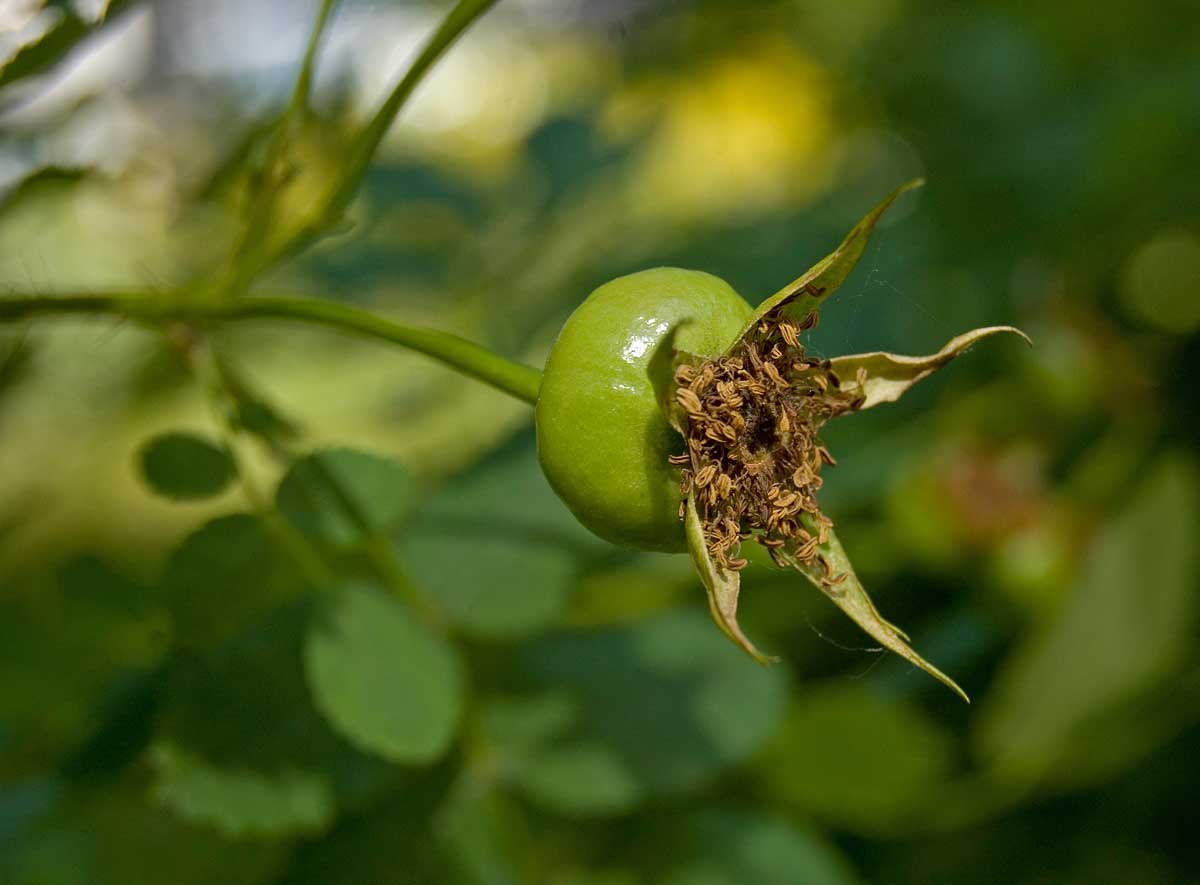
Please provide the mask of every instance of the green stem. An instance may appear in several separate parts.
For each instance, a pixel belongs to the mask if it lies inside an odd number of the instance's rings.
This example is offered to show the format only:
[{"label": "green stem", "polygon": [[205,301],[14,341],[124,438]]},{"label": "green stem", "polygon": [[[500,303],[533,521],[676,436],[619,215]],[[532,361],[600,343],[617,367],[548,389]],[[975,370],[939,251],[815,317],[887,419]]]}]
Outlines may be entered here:
[{"label": "green stem", "polygon": [[354,496],[326,465],[321,454],[317,453],[308,460],[318,479],[334,497],[339,507],[364,538],[364,551],[380,577],[397,597],[406,603],[431,626],[440,627],[443,620],[442,614],[435,603],[409,578],[402,566],[390,539],[376,529]]},{"label": "green stem", "polygon": [[310,35],[285,116],[290,117],[304,113],[307,109],[313,78],[316,56],[328,19],[336,0],[321,0]]},{"label": "green stem", "polygon": [[542,374],[533,368],[507,359],[469,340],[444,332],[410,326],[387,320],[359,308],[324,300],[285,296],[258,296],[235,302],[190,303],[131,293],[88,296],[63,296],[27,295],[0,298],[0,322],[12,322],[35,316],[72,315],[115,315],[154,324],[172,321],[219,322],[264,319],[283,319],[323,326],[392,343],[428,356],[528,403],[536,403]]},{"label": "green stem", "polygon": [[230,420],[229,399],[233,396],[224,383],[223,376],[218,367],[218,358],[208,341],[201,341],[190,355],[189,363],[205,394],[226,450],[233,462],[246,500],[285,554],[290,555],[314,587],[327,587],[332,585],[335,577],[318,552],[309,545],[308,541],[271,507],[266,496],[252,478],[239,451],[239,430]]},{"label": "green stem", "polygon": [[[474,21],[491,7],[497,0],[460,0],[441,23],[407,71],[354,143],[350,160],[342,174],[342,187],[351,193],[355,190],[376,150],[399,113],[428,70]],[[349,193],[342,193],[341,198],[348,199]]]}]

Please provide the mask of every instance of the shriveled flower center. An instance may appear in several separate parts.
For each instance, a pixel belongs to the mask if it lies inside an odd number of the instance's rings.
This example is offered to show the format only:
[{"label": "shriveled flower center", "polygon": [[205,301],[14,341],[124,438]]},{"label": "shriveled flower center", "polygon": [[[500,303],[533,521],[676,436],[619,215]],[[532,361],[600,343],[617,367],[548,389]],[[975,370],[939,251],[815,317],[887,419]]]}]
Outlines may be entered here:
[{"label": "shriveled flower center", "polygon": [[[802,564],[821,560],[817,546],[825,542],[830,521],[819,511],[816,495],[821,486],[820,468],[836,463],[817,435],[828,419],[857,409],[862,398],[841,391],[828,361],[807,356],[797,334],[815,325],[816,313],[797,326],[777,311],[766,314],[726,355],[697,366],[681,365],[676,374],[676,400],[687,415],[687,452],[670,460],[682,468],[681,496],[694,494],[711,556],[723,566],[736,571],[747,564],[740,554],[741,541],[754,537],[767,548],[777,563],[784,565],[787,556]],[[826,580],[836,580],[826,562]]]}]

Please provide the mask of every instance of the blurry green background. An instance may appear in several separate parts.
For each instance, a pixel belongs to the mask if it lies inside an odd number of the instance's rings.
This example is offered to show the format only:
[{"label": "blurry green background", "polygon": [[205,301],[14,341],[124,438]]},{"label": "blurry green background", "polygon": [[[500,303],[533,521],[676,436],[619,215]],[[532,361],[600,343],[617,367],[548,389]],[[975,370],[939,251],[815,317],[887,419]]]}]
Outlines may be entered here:
[{"label": "blurry green background", "polygon": [[[552,494],[537,468],[529,407],[409,353],[316,329],[258,323],[214,333],[214,344],[247,393],[236,450],[245,483],[227,483],[221,424],[173,338],[112,320],[47,320],[0,328],[0,883],[653,883],[1200,882],[1200,664],[1197,593],[1200,324],[1200,19],[1192,2],[811,2],[503,0],[437,66],[382,146],[349,213],[353,226],[276,269],[259,288],[338,300],[462,335],[539,366],[560,323],[597,283],[663,263],[716,272],[755,303],[810,266],[886,191],[918,174],[930,181],[889,216],[809,340],[826,356],[875,349],[927,354],[970,326],[1015,323],[1036,342],[987,341],[899,402],[828,426],[825,439],[840,465],[827,473],[822,501],[880,609],[975,698],[971,707],[869,640],[801,579],[753,566],[744,575],[743,624],[784,665],[760,669],[719,636],[687,558],[624,552],[587,535]],[[263,128],[284,104],[317,6],[288,0],[121,2],[103,25],[94,18],[104,3],[0,2],[0,54],[74,26],[83,40],[32,78],[0,70],[0,293],[127,291],[183,298],[229,254]],[[319,62],[314,117],[296,138],[287,206],[298,220],[345,158],[342,148],[446,9],[436,4],[346,0],[336,9]],[[446,614],[450,640],[433,635],[378,585],[381,559]],[[312,451],[357,495],[358,523],[314,490]],[[279,539],[280,524],[322,558],[340,590],[322,594]],[[219,448],[170,439],[147,454],[148,439],[182,430]],[[288,450],[255,442],[264,423]]]}]

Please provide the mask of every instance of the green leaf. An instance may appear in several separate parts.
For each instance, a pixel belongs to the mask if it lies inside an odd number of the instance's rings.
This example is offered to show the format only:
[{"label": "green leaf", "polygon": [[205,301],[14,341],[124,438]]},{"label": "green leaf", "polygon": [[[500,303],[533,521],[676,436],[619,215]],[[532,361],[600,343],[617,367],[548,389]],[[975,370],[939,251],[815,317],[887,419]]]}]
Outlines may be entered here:
[{"label": "green leaf", "polygon": [[156,773],[153,795],[156,800],[190,821],[212,825],[231,838],[273,836],[315,833],[325,829],[335,814],[333,790],[327,778],[317,773],[284,769],[270,775],[251,770],[236,770],[217,767],[197,755],[168,742],[160,742],[151,749],[150,757]]},{"label": "green leaf", "polygon": [[761,773],[764,787],[773,796],[834,825],[869,834],[904,833],[913,822],[922,818],[922,810],[944,798],[954,759],[954,745],[951,737],[904,700],[880,695],[859,684],[839,683],[815,687],[797,696],[795,707],[762,755]]},{"label": "green leaf", "polygon": [[314,709],[304,667],[304,649],[318,600],[309,598],[290,605],[219,646],[179,656],[170,671],[157,736],[227,772],[253,771],[268,779],[283,771],[313,772],[329,779],[343,809],[352,809],[374,801],[394,788],[405,772],[373,756],[362,754],[334,733],[324,718]]},{"label": "green leaf", "polygon": [[256,388],[234,363],[218,354],[214,358],[214,368],[219,375],[223,386],[233,400],[231,419],[235,426],[260,438],[273,447],[299,438],[302,428]]},{"label": "green leaf", "polygon": [[[293,849],[293,860],[285,876],[270,881],[278,885],[365,885],[370,882],[385,885],[442,885],[469,885],[470,879],[463,880],[453,874],[455,858],[448,858],[439,836],[437,815],[453,786],[446,776],[450,773],[439,766],[427,771],[410,772],[401,789],[396,789],[372,804],[366,813],[346,818],[321,839],[307,840]],[[540,881],[527,878],[519,881]]]},{"label": "green leaf", "polygon": [[394,460],[351,449],[342,448],[315,452],[295,462],[281,481],[277,494],[277,506],[286,518],[308,537],[341,546],[362,544],[369,534],[386,533],[409,513],[415,501],[415,483],[411,474],[404,466]]},{"label": "green leaf", "polygon": [[533,434],[529,433],[513,444],[503,448],[474,469],[453,479],[422,504],[419,528],[448,532],[460,531],[469,536],[485,534],[504,538],[515,544],[533,543],[560,547],[576,554],[580,551],[594,551],[599,555],[611,555],[612,547],[582,526],[548,484],[538,459]]},{"label": "green leaf", "polygon": [[[255,885],[276,881],[288,861],[290,847],[284,841],[260,839],[231,840],[212,827],[196,825],[177,815],[166,813],[148,794],[142,773],[75,791],[51,814],[44,817],[35,830],[0,854],[0,877],[8,885],[159,885],[167,880],[173,885]],[[16,855],[18,874],[9,879],[8,855]]]},{"label": "green leaf", "polygon": [[[839,390],[864,398],[858,410],[867,409],[879,404],[896,401],[911,387],[944,366],[979,340],[1001,332],[1009,332],[1019,336],[1032,346],[1030,339],[1019,329],[1009,326],[995,326],[976,329],[955,337],[934,354],[922,357],[903,356],[882,352],[875,352],[838,357],[831,360],[831,368],[840,381]],[[857,380],[860,369],[864,374],[862,384]]]},{"label": "green leaf", "polygon": [[198,435],[185,432],[171,432],[154,437],[143,446],[138,454],[142,477],[149,487],[164,497],[175,500],[197,500],[216,496],[225,490],[236,476],[236,466],[226,449]]},{"label": "green leaf", "polygon": [[399,602],[367,587],[350,585],[338,589],[332,610],[312,625],[305,647],[305,666],[314,704],[337,732],[359,748],[399,763],[424,763],[437,758],[448,748],[460,718],[464,688],[462,671],[453,650],[443,638],[417,622]]},{"label": "green leaf", "polygon": [[552,810],[571,816],[605,816],[623,813],[633,808],[643,797],[644,789],[637,776],[613,749],[602,744],[581,743],[558,748],[552,748],[535,756],[520,770],[521,786],[530,799]]},{"label": "green leaf", "polygon": [[[782,714],[787,692],[785,670],[759,667],[724,640],[698,612],[684,611],[649,619],[620,630],[597,630],[552,636],[526,647],[521,662],[536,684],[554,698],[549,711],[535,705],[528,714],[533,720],[524,740],[503,742],[494,734],[498,753],[522,786],[527,773],[539,802],[574,815],[609,813],[649,796],[677,793],[697,787],[753,753],[767,737]],[[589,778],[607,772],[613,783],[595,784]],[[556,770],[563,776],[556,792],[548,782]],[[508,730],[519,731],[509,717]]]},{"label": "green leaf", "polygon": [[666,876],[656,879],[670,885],[740,885],[744,883],[803,883],[807,885],[851,885],[858,880],[848,863],[833,847],[813,833],[799,828],[783,818],[726,807],[700,811],[688,817],[664,854],[687,859],[674,863]]},{"label": "green leaf", "polygon": [[564,610],[572,594],[576,569],[575,556],[561,545],[537,543],[535,539],[511,538],[471,530],[456,532],[415,529],[405,537],[405,558],[421,585],[435,596],[454,623],[471,633],[484,638],[511,639],[532,633],[552,623]]},{"label": "green leaf", "polygon": [[274,610],[305,592],[306,584],[299,571],[283,553],[267,526],[257,517],[246,514],[235,514],[211,521],[187,537],[171,555],[164,574],[163,583],[174,619],[177,639],[190,646],[204,646],[224,641],[257,622]]},{"label": "green leaf", "polygon": [[633,869],[622,867],[596,869],[571,866],[561,871],[555,881],[555,885],[645,885],[646,880]]},{"label": "green leaf", "polygon": [[1183,693],[1171,686],[1183,664],[1193,655],[1198,608],[1196,527],[1200,524],[1200,497],[1197,467],[1191,458],[1167,454],[1148,471],[1126,507],[1098,532],[1078,581],[1056,618],[1039,630],[1002,666],[977,736],[982,753],[1005,771],[1030,775],[1055,774],[1055,763],[1066,757],[1086,769],[1089,759],[1073,760],[1076,741],[1098,742],[1102,737],[1091,732],[1105,719],[1114,723],[1109,743],[1138,744],[1137,735],[1122,736],[1123,707],[1139,705],[1147,692]]},{"label": "green leaf", "polygon": [[565,734],[579,718],[578,705],[571,695],[563,692],[548,692],[531,696],[500,697],[489,701],[484,710],[484,722],[487,733],[495,741],[509,750],[519,751],[534,750]]},{"label": "green leaf", "polygon": [[799,277],[760,304],[738,338],[755,327],[761,318],[771,311],[782,308],[797,319],[805,317],[838,289],[859,261],[880,218],[899,196],[924,184],[923,179],[915,179],[900,186],[869,212],[848,234],[836,249]]},{"label": "green leaf", "polygon": [[[829,528],[827,541],[818,549],[831,568],[832,579],[827,579],[823,568],[819,561],[806,564],[791,560],[791,565],[827,596],[866,632],[884,646],[940,681],[969,703],[969,697],[953,680],[914,651],[909,644],[909,636],[881,616],[857,577],[851,564],[833,530]],[[816,525],[808,525],[809,530],[816,534]],[[792,559],[784,552],[784,558]]]},{"label": "green leaf", "polygon": [[505,448],[474,469],[454,479],[422,503],[420,516],[406,531],[402,547],[414,578],[433,596],[455,624],[472,635],[488,639],[509,640],[539,631],[561,619],[575,592],[582,559],[595,550],[596,557],[611,557],[612,547],[582,527],[545,481],[531,436]]},{"label": "green leaf", "polygon": [[[1069,764],[1052,767],[1046,772],[1048,781],[1058,788],[1073,790],[1083,789],[1115,778],[1134,767],[1184,733],[1200,724],[1200,667],[1186,666],[1133,698],[1111,705],[1095,715],[1087,717],[1085,726],[1072,728],[1068,737],[1055,742],[1056,758],[1069,760]],[[1001,782],[1023,784],[1024,777]],[[1024,772],[1035,772],[1032,765]]]},{"label": "green leaf", "polygon": [[728,638],[760,664],[776,663],[779,659],[762,654],[744,634],[737,622],[737,610],[740,587],[740,577],[738,572],[726,569],[714,561],[709,553],[704,530],[696,506],[694,496],[689,495],[686,502],[686,516],[685,525],[689,554],[707,593],[710,612],[715,623]]},{"label": "green leaf", "polygon": [[106,715],[106,706],[117,704],[122,693],[158,666],[167,652],[170,638],[169,617],[148,589],[93,557],[79,557],[66,564],[56,575],[51,568],[24,578],[5,577],[0,599],[0,749],[8,739],[14,749],[24,746],[30,762],[38,761],[52,767],[64,764],[65,757],[80,752],[96,735],[97,721]]},{"label": "green leaf", "polygon": [[[542,855],[525,818],[524,811],[515,798],[495,788],[493,784],[467,767],[462,773],[438,808],[431,827],[444,861],[445,871],[441,880],[459,882],[463,885],[519,885],[524,882],[545,881],[538,867],[542,866]],[[459,873],[458,877],[450,877],[451,871]]]}]

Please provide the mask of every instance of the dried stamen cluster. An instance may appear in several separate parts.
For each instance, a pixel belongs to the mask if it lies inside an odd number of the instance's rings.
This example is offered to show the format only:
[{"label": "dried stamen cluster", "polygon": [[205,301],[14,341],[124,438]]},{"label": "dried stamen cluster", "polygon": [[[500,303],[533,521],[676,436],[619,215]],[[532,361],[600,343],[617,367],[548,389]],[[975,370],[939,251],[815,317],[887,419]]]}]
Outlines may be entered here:
[{"label": "dried stamen cluster", "polygon": [[747,564],[740,554],[741,542],[754,536],[782,566],[788,557],[802,563],[820,561],[830,584],[841,579],[819,555],[818,546],[826,541],[830,521],[821,514],[815,497],[822,484],[820,468],[836,462],[818,440],[818,431],[828,419],[857,409],[862,399],[842,391],[828,361],[806,356],[798,333],[816,324],[815,312],[797,326],[778,311],[766,314],[728,354],[697,366],[681,365],[676,372],[676,401],[687,416],[687,452],[670,459],[682,468],[681,496],[694,495],[710,553],[721,566],[737,571]]}]

